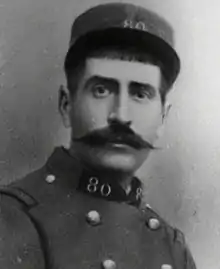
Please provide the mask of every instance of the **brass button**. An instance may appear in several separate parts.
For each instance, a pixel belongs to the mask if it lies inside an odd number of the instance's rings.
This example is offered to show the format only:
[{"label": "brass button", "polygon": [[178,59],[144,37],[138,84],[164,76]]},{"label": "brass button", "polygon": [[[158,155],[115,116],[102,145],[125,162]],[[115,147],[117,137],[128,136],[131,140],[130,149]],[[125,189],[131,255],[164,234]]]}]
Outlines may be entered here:
[{"label": "brass button", "polygon": [[160,224],[159,220],[155,218],[151,218],[150,220],[149,218],[148,225],[151,230],[155,230],[159,229],[160,225]]},{"label": "brass button", "polygon": [[116,269],[116,264],[113,260],[107,259],[109,260],[104,260],[102,264],[102,268],[105,269]]},{"label": "brass button", "polygon": [[87,214],[86,218],[88,223],[94,226],[95,226],[101,223],[101,217],[99,213],[97,211],[93,210],[94,211],[91,211]]},{"label": "brass button", "polygon": [[52,183],[54,182],[56,178],[55,177],[55,176],[51,174],[52,175],[48,175],[45,180],[46,180],[46,182],[51,184]]},{"label": "brass button", "polygon": [[173,267],[172,266],[167,264],[163,264],[161,267],[161,269],[172,269]]}]

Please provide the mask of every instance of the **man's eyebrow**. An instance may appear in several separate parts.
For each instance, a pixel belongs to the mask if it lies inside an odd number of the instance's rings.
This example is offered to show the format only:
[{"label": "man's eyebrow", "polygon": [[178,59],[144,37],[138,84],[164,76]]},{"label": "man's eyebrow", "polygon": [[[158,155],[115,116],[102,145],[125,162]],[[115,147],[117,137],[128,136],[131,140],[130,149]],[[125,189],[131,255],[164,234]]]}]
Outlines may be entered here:
[{"label": "man's eyebrow", "polygon": [[[85,88],[92,84],[99,83],[108,83],[113,84],[117,86],[120,84],[118,80],[114,78],[102,76],[103,75],[96,75],[89,77],[85,84]],[[143,86],[149,89],[150,90],[155,90],[155,89],[151,84],[151,83],[135,81],[133,80],[129,82],[130,87],[131,86]]]},{"label": "man's eyebrow", "polygon": [[154,85],[153,87],[151,83],[140,82],[134,81],[132,81],[128,84],[130,85],[139,86],[143,86],[149,88],[147,89],[155,90]]},{"label": "man's eyebrow", "polygon": [[87,87],[89,84],[97,82],[110,83],[116,84],[118,85],[119,83],[117,79],[106,77],[100,75],[96,75],[91,77],[86,81],[85,87]]}]

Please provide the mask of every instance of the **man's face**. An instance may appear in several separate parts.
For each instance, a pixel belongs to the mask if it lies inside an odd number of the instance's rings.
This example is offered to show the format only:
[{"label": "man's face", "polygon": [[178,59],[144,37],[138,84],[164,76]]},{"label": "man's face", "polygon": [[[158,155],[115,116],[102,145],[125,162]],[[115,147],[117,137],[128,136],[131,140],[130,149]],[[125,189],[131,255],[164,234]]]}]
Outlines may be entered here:
[{"label": "man's face", "polygon": [[157,131],[162,123],[163,113],[163,107],[161,103],[160,94],[161,75],[159,67],[153,64],[127,61],[115,59],[99,58],[90,58],[86,60],[85,71],[79,82],[78,89],[74,94],[69,96],[68,114],[69,124],[72,129],[72,139],[71,150],[83,161],[89,164],[97,167],[118,170],[126,172],[133,172],[140,167],[148,155],[150,149],[150,145],[154,143],[157,136]]}]

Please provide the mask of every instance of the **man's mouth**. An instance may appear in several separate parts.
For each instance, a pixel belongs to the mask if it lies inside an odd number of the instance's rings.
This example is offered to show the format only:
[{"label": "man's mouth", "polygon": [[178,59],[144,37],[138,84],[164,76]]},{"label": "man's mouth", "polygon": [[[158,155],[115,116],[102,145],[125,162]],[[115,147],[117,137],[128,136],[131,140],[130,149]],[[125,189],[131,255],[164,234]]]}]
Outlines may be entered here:
[{"label": "man's mouth", "polygon": [[[82,142],[91,146],[98,147],[102,147],[108,145],[110,145],[116,148],[128,148],[128,147],[136,149],[146,148],[147,147],[146,143],[144,146],[143,143],[137,139],[132,138],[128,136],[117,136],[111,137],[95,136],[88,136],[81,139],[80,138],[80,142]],[[150,144],[148,147],[151,148]]]},{"label": "man's mouth", "polygon": [[110,142],[112,143],[108,143],[110,144],[117,148],[121,148],[128,147],[129,146],[130,148],[130,145],[126,144],[127,143],[117,142]]},{"label": "man's mouth", "polygon": [[106,144],[107,148],[108,146],[113,149],[116,150],[122,151],[126,150],[124,151],[128,151],[135,148],[130,145],[124,143],[120,143],[114,142],[116,143],[108,143]]},{"label": "man's mouth", "polygon": [[110,144],[115,147],[118,148],[125,148],[129,147],[137,149],[140,149],[141,147],[140,143],[136,143],[138,142],[127,138],[117,137],[118,138],[108,139],[107,138],[106,144]]}]

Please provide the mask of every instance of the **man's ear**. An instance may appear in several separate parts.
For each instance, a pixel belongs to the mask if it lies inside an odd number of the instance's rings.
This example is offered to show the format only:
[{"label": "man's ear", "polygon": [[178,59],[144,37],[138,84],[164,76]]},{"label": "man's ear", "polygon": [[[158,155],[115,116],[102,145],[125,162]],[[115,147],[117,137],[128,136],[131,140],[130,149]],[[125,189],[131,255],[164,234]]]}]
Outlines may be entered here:
[{"label": "man's ear", "polygon": [[71,127],[70,115],[71,107],[71,98],[68,88],[63,85],[61,85],[59,89],[59,96],[58,100],[59,111],[60,113],[65,127],[67,128]]},{"label": "man's ear", "polygon": [[162,115],[163,125],[168,116],[172,106],[170,103],[166,102],[165,103],[163,106]]},{"label": "man's ear", "polygon": [[162,120],[161,124],[158,128],[157,131],[157,139],[158,139],[162,136],[164,132],[165,122],[168,116],[170,110],[172,106],[172,105],[166,102],[163,106],[162,111]]}]

